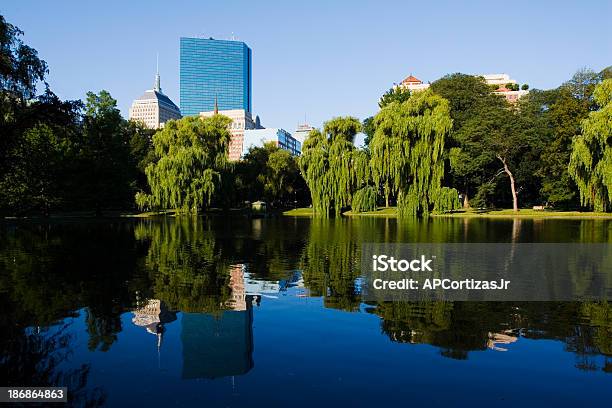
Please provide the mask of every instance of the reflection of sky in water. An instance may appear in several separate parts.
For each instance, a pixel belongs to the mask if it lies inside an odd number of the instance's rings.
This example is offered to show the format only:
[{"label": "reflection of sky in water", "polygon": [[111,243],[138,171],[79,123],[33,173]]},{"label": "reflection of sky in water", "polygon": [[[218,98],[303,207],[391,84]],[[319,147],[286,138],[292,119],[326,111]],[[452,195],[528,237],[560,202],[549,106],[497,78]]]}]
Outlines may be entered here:
[{"label": "reflection of sky in water", "polygon": [[[269,405],[311,406],[324,399],[325,405],[338,404],[376,405],[381,393],[385,393],[385,404],[402,404],[408,401],[454,405],[457,393],[462,393],[464,400],[477,404],[493,401],[510,405],[526,400],[565,405],[579,403],[588,391],[587,400],[600,401],[610,396],[610,376],[600,372],[576,371],[577,357],[564,351],[563,342],[548,340],[535,340],[523,337],[523,329],[513,328],[490,332],[482,351],[471,351],[467,359],[445,358],[439,348],[422,344],[392,341],[380,332],[380,318],[365,311],[368,305],[362,305],[356,313],[324,308],[322,298],[305,297],[299,272],[283,282],[254,279],[245,268],[240,268],[245,285],[233,282],[239,292],[244,293],[246,308],[242,310],[227,309],[212,313],[176,313],[176,320],[164,321],[163,345],[157,348],[152,336],[133,322],[139,311],[123,314],[124,330],[108,353],[88,353],[79,347],[73,360],[85,359],[94,362],[90,382],[112,390],[108,401],[110,405],[128,403],[132,404],[192,406],[196,404],[227,406],[242,406],[269,399]],[[161,322],[173,314],[162,310]],[[407,337],[418,339],[420,334],[416,330]],[[599,365],[605,364],[603,356],[595,356]],[[289,390],[305,390],[297,395]],[[274,295],[257,300],[263,294]],[[503,378],[511,378],[511,386]]]},{"label": "reflection of sky in water", "polygon": [[[45,318],[45,303],[57,305],[49,317],[67,323],[70,353],[59,369],[74,369],[90,363],[86,387],[100,387],[107,394],[107,406],[405,406],[411,404],[461,406],[492,404],[501,406],[532,405],[606,405],[612,396],[612,371],[609,346],[609,319],[600,314],[607,308],[593,310],[586,319],[585,310],[570,303],[505,304],[499,303],[365,304],[360,297],[362,282],[354,272],[360,241],[383,242],[538,242],[609,242],[609,224],[589,222],[521,222],[490,222],[454,220],[433,220],[413,225],[399,225],[393,220],[332,221],[311,225],[309,220],[282,219],[222,225],[166,220],[160,223],[121,224],[121,229],[63,226],[27,236],[9,248],[11,274],[26,282],[33,275],[51,274],[55,280],[40,279],[26,285],[17,280],[5,280],[22,291],[9,292],[16,318],[25,320],[33,309]],[[98,327],[98,338],[110,332],[116,337],[103,353],[99,345],[91,349],[92,327]],[[37,238],[43,243],[38,253],[45,263],[36,264],[28,251]],[[213,279],[201,282],[202,276],[217,278],[228,292],[221,297]],[[58,324],[39,331],[45,337],[63,327]],[[171,309],[159,299],[188,307]],[[76,308],[76,317],[65,318]],[[72,297],[61,298],[62,290]]]},{"label": "reflection of sky in water", "polygon": [[[122,315],[123,329],[113,347],[106,353],[88,351],[83,315],[75,319],[72,326],[77,338],[71,362],[92,362],[89,384],[96,384],[108,390],[108,406],[134,405],[193,406],[245,406],[257,401],[270,401],[266,405],[279,406],[292,405],[299,406],[351,404],[377,406],[383,394],[385,403],[404,405],[407,401],[455,406],[458,393],[462,393],[462,400],[477,404],[495,401],[505,406],[527,401],[548,405],[555,403],[561,406],[578,404],[582,401],[603,402],[610,397],[610,376],[602,372],[586,372],[575,369],[576,355],[564,351],[564,344],[558,341],[525,339],[515,332],[491,334],[487,351],[470,352],[468,360],[441,357],[438,347],[421,344],[404,344],[392,341],[380,332],[380,318],[363,311],[353,313],[324,308],[321,298],[298,297],[299,289],[290,288],[276,299],[263,299],[260,305],[245,311],[226,311],[214,314],[178,313],[177,320],[166,325],[162,347],[158,351],[154,336],[132,323],[132,312]],[[506,348],[507,352],[493,352],[493,347]],[[603,356],[595,359],[602,365]]]}]

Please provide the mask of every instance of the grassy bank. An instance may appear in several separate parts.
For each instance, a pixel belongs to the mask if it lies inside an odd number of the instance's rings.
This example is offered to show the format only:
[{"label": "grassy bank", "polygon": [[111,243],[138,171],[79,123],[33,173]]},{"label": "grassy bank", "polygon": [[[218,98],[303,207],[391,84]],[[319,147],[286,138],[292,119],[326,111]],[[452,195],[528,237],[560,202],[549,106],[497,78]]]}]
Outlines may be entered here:
[{"label": "grassy bank", "polygon": [[[396,210],[394,207],[388,208],[381,207],[375,211],[369,212],[360,213],[344,212],[343,215],[348,216],[387,216],[396,217]],[[282,215],[289,216],[313,216],[314,214],[312,208],[298,208],[293,210],[285,211]]]},{"label": "grassy bank", "polygon": [[344,212],[343,215],[350,216],[363,216],[386,217],[397,217],[397,212],[396,207],[380,207],[373,211],[358,213],[354,213],[351,211]]},{"label": "grassy bank", "polygon": [[313,216],[313,209],[304,207],[305,208],[298,208],[290,210],[283,212],[283,215],[288,216]]},{"label": "grassy bank", "polygon": [[481,218],[568,218],[608,218],[612,219],[612,213],[589,212],[571,211],[540,210],[526,209],[521,209],[517,212],[515,212],[511,209],[502,209],[500,210],[462,210],[451,213],[440,214],[434,215],[438,217]]},{"label": "grassy bank", "polygon": [[[442,214],[436,214],[431,216],[438,217],[471,218],[531,218],[535,219],[544,218],[595,218],[612,219],[612,213],[569,211],[542,210],[522,209],[517,213],[510,209],[490,210],[480,210],[470,209],[468,210],[460,210],[455,212]],[[356,213],[349,211],[342,214],[346,216],[387,217],[397,217],[397,211],[395,207],[380,207],[375,211]],[[313,216],[312,208],[299,208],[284,212],[283,215],[292,216]]]}]

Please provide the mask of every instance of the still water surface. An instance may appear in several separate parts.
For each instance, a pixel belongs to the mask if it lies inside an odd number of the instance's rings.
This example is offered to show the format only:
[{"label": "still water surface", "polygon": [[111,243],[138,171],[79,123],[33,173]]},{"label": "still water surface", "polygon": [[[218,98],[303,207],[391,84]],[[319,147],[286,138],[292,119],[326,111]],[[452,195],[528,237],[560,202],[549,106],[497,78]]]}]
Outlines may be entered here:
[{"label": "still water surface", "polygon": [[362,303],[358,281],[361,242],[612,242],[612,222],[603,220],[526,220],[438,219],[404,222],[379,218],[313,220],[302,218],[252,219],[186,218],[86,221],[0,225],[0,382],[9,385],[68,385],[73,406],[376,406],[417,404],[455,406],[482,405],[607,406],[612,399],[612,306],[604,303],[556,302],[480,302]]}]

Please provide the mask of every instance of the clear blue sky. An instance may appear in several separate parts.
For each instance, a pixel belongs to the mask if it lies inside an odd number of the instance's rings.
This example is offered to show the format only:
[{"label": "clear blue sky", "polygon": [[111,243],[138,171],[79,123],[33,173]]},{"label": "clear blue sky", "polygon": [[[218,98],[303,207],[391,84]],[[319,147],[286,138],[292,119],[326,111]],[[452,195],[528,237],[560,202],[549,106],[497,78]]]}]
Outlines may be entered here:
[{"label": "clear blue sky", "polygon": [[50,66],[49,83],[60,97],[70,99],[83,98],[86,91],[108,89],[116,99],[125,117],[132,100],[153,86],[156,54],[160,53],[160,69],[163,91],[179,104],[179,37],[201,35],[227,39],[233,34],[253,49],[253,109],[266,127],[282,127],[290,131],[305,118],[316,127],[332,116],[353,115],[362,119],[376,112],[378,96],[410,73],[425,81],[432,81],[448,73],[507,73],[520,82],[542,89],[556,87],[580,68],[586,66],[598,70],[612,64],[612,1],[602,1],[358,1],[167,1],[41,1],[17,0],[3,3],[0,12],[9,21],[25,31],[24,41],[37,49]]}]

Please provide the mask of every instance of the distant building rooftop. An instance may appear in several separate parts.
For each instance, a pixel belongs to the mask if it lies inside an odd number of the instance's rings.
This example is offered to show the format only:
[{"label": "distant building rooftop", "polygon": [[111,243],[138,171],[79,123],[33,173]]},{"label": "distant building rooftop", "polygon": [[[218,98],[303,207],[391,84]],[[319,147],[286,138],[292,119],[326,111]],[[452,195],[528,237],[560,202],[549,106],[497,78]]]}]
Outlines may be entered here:
[{"label": "distant building rooftop", "polygon": [[411,75],[410,75],[402,81],[402,84],[421,84],[422,82],[421,80]]},{"label": "distant building rooftop", "polygon": [[137,99],[137,101],[152,100],[157,100],[164,103],[169,105],[174,108],[179,109],[177,105],[172,102],[171,99],[164,94],[156,90],[147,90],[146,92]]}]

